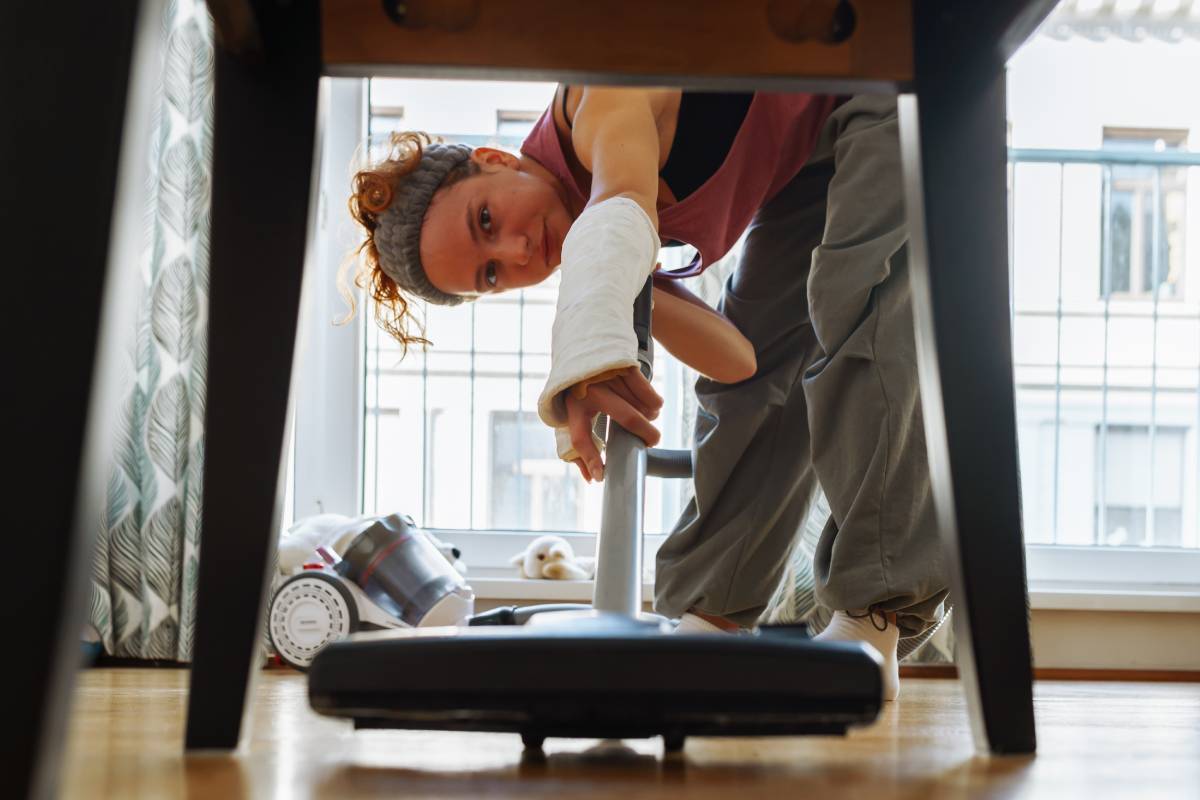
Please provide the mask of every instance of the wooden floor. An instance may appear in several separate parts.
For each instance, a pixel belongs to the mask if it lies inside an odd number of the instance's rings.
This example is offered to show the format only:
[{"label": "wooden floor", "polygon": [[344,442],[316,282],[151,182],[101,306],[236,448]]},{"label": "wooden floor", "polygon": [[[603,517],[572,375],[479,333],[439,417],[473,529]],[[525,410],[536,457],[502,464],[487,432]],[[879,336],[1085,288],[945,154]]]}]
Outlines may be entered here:
[{"label": "wooden floor", "polygon": [[1200,798],[1200,684],[1041,682],[1035,688],[1039,754],[1032,758],[986,758],[973,755],[964,703],[955,680],[905,680],[899,702],[892,703],[876,724],[844,737],[690,740],[683,756],[663,760],[658,739],[618,745],[579,740],[549,740],[544,758],[523,758],[519,739],[510,735],[372,731],[354,733],[348,723],[316,716],[307,706],[303,675],[277,669],[262,673],[256,689],[253,721],[238,755],[183,756],[182,747],[188,672],[168,669],[93,669],[80,673],[62,776],[63,798],[308,798],[620,798],[796,798],[800,797],[925,798],[935,797],[1166,798]]}]

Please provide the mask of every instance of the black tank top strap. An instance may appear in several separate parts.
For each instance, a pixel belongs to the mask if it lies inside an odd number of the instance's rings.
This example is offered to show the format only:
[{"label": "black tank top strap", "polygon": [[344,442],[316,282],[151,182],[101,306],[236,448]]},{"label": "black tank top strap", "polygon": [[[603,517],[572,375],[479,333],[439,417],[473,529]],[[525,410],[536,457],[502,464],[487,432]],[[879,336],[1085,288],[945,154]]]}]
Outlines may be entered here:
[{"label": "black tank top strap", "polygon": [[[700,187],[723,163],[744,120],[753,98],[753,93],[684,92],[681,97],[675,136],[670,154],[660,174],[678,200],[682,200]],[[569,87],[565,83],[562,87],[562,116],[569,130],[573,130],[573,123],[567,113]]]},{"label": "black tank top strap", "polygon": [[684,91],[681,97],[675,134],[667,160],[660,172],[660,176],[670,188],[677,200],[681,201],[694,192],[710,178],[724,162],[742,125],[753,99],[753,93],[695,92]]}]

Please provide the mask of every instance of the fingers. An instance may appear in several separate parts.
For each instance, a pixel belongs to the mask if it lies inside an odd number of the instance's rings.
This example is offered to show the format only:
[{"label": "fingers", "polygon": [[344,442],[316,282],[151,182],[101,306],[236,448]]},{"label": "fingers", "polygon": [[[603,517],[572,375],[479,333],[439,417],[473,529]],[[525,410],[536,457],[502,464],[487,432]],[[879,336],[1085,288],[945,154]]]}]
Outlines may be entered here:
[{"label": "fingers", "polygon": [[[606,413],[628,431],[640,437],[650,446],[656,445],[661,437],[659,431],[635,408],[604,384],[597,384],[589,388],[589,396],[585,402],[595,411]],[[574,443],[574,431],[571,437]]]},{"label": "fingers", "polygon": [[622,383],[638,401],[631,405],[644,407],[652,412],[653,416],[646,414],[651,419],[656,418],[663,405],[663,400],[646,377],[639,370],[635,370],[621,377]]},{"label": "fingers", "polygon": [[658,414],[658,410],[646,405],[640,400],[636,396],[623,379],[613,379],[603,384],[621,398],[645,417],[652,420],[657,418]]},{"label": "fingers", "polygon": [[634,368],[624,374],[589,386],[586,397],[582,399],[576,398],[573,393],[567,393],[565,398],[568,415],[568,428],[572,443],[579,457],[573,461],[586,481],[603,480],[604,468],[600,453],[592,439],[591,426],[595,414],[604,413],[630,432],[642,439],[649,446],[657,445],[662,435],[649,421],[657,418],[664,401],[641,372]]},{"label": "fingers", "polygon": [[584,480],[590,482],[591,480],[590,474],[587,469],[585,462],[581,458],[577,458],[572,461],[578,468]]},{"label": "fingers", "polygon": [[603,464],[599,453],[592,439],[591,428],[594,412],[586,401],[578,400],[569,394],[565,397],[568,416],[568,426],[573,446],[587,468],[587,479],[603,480]]},{"label": "fingers", "polygon": [[625,373],[601,383],[628,403],[643,416],[650,420],[657,419],[662,406],[663,401],[651,384],[637,368],[629,368]]}]

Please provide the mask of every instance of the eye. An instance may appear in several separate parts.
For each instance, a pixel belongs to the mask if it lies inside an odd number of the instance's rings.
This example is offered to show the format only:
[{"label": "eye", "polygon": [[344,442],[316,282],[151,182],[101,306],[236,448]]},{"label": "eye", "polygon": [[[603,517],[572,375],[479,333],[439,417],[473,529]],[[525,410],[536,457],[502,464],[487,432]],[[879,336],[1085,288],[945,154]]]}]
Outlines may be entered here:
[{"label": "eye", "polygon": [[479,219],[479,226],[486,232],[490,232],[491,220],[490,210],[485,206],[480,208]]},{"label": "eye", "polygon": [[538,560],[543,560],[545,559],[545,555],[544,554],[540,554],[536,557],[538,557]]},{"label": "eye", "polygon": [[485,267],[485,282],[488,287],[492,288],[496,288],[498,283],[496,262],[490,260]]}]

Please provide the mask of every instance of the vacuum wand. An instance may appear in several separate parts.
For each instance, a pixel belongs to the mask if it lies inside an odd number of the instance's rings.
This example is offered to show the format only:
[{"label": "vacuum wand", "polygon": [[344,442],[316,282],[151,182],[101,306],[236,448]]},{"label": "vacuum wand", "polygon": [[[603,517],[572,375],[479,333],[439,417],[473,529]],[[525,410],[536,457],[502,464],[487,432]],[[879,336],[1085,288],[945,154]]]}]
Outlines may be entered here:
[{"label": "vacuum wand", "polygon": [[[635,618],[641,613],[642,551],[642,530],[647,459],[645,442],[610,419],[608,425],[602,523],[598,541],[593,606],[598,611],[613,612]],[[648,279],[634,303],[634,327],[639,347],[638,357],[642,372],[648,380],[652,378],[653,348],[651,336],[651,305],[652,279]]]},{"label": "vacuum wand", "polygon": [[598,541],[593,606],[598,611],[616,612],[634,618],[641,612],[642,544],[642,523],[646,466],[646,446],[641,439],[610,419],[607,441],[607,463],[603,493],[603,517]]}]

